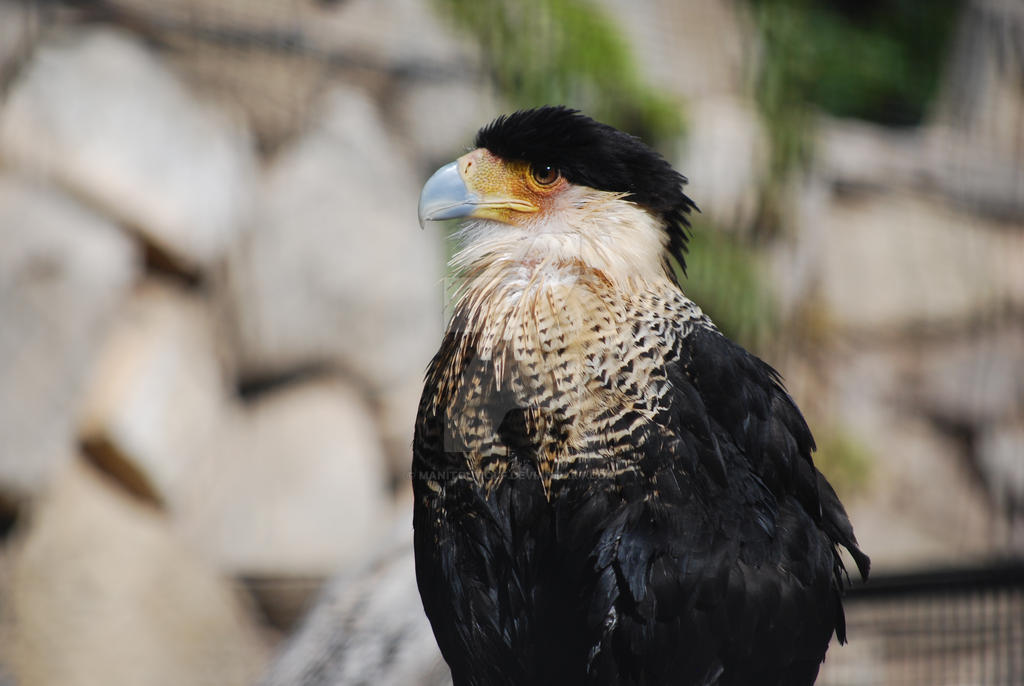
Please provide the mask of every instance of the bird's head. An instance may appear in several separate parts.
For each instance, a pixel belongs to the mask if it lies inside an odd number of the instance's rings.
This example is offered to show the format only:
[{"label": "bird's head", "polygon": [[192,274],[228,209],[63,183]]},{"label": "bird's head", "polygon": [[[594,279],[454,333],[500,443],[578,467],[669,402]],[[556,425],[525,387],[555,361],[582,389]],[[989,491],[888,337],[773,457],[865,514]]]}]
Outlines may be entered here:
[{"label": "bird's head", "polygon": [[614,277],[654,271],[671,276],[670,257],[684,267],[689,213],[696,206],[681,190],[687,181],[665,159],[637,138],[564,107],[549,106],[501,116],[478,131],[474,150],[437,170],[422,189],[419,208],[420,221],[471,218],[463,233],[463,251],[455,260],[465,266],[477,260],[536,261],[541,257],[583,264]]}]

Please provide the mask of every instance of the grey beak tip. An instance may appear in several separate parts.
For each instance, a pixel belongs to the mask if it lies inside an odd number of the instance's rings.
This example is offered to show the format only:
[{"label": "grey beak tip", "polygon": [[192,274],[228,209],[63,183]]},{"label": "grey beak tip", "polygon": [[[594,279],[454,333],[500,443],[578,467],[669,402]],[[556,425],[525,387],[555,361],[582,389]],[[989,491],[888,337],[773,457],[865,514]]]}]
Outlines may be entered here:
[{"label": "grey beak tip", "polygon": [[477,202],[477,198],[468,191],[459,171],[457,162],[452,162],[439,168],[427,181],[423,187],[419,201],[418,212],[421,229],[427,222],[464,217],[471,214]]}]

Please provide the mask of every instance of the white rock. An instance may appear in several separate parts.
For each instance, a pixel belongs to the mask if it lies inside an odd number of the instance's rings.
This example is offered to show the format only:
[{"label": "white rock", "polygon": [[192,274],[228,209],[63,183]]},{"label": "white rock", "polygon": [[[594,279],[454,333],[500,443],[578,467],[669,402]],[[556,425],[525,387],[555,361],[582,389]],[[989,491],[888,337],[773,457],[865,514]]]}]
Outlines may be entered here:
[{"label": "white rock", "polygon": [[881,190],[906,189],[926,190],[953,201],[965,210],[1019,223],[1024,216],[1024,174],[1019,173],[1020,161],[1014,153],[1015,148],[999,138],[981,138],[975,133],[944,125],[932,125],[905,131],[854,120],[839,120],[822,117],[817,142],[816,173],[832,184]]},{"label": "white rock", "polygon": [[[236,5],[218,0],[164,0],[157,4],[149,0],[115,0],[117,6],[150,21],[152,30],[165,33],[171,42],[181,39],[166,27],[193,28],[243,27],[247,35],[266,37],[268,42],[283,41],[285,37],[297,36],[316,54],[326,55],[334,52],[342,57],[336,66],[347,67],[344,57],[353,57],[352,66],[394,68],[427,66],[424,61],[434,64],[458,64],[477,52],[473,41],[446,25],[431,5],[420,0],[351,0],[308,3],[282,3],[278,0],[250,0]],[[232,50],[236,61],[240,56],[237,44]]]},{"label": "white rock", "polygon": [[714,0],[602,0],[599,4],[606,8],[617,29],[623,31],[638,64],[638,72],[646,77],[658,89],[690,99],[724,95],[739,95],[745,92],[749,81],[748,68],[756,42],[753,27],[744,12],[741,4]]},{"label": "white rock", "polygon": [[16,69],[18,61],[22,59],[29,49],[39,31],[38,9],[33,4],[25,3],[2,2],[0,6],[0,77],[7,77],[9,70]]},{"label": "white rock", "polygon": [[833,321],[844,329],[894,332],[921,325],[942,325],[978,317],[980,312],[995,311],[1009,303],[1024,304],[1024,233],[1006,231],[1004,226],[956,211],[931,198],[893,193],[884,195],[868,194],[834,200],[817,218],[821,253],[815,261],[821,299]]},{"label": "white rock", "polygon": [[386,455],[386,459],[392,481],[399,490],[411,488],[411,468],[413,433],[416,416],[423,387],[422,377],[413,377],[405,382],[373,394],[370,398],[377,420]]},{"label": "white rock", "polygon": [[[244,119],[261,154],[272,155],[283,144],[305,130],[309,116],[326,82],[333,78],[336,71],[330,60],[313,56],[304,52],[261,47],[241,48],[229,40],[211,41],[196,36],[200,31],[175,30],[170,22],[160,36],[171,48],[164,53],[170,66],[215,105]],[[252,25],[251,2],[237,5],[244,31],[258,35],[261,27]],[[217,16],[204,22],[192,17],[183,25],[204,27],[229,25],[227,17]],[[286,18],[297,8],[296,4],[273,2]],[[291,23],[282,20],[282,25],[271,29],[290,33]],[[219,15],[226,5],[221,3],[210,3],[212,11]],[[149,8],[164,6],[147,0],[141,2]]]},{"label": "white rock", "polygon": [[386,389],[422,374],[439,341],[443,320],[441,301],[442,245],[436,226],[420,231],[415,214],[421,180],[411,173],[408,162],[381,125],[378,112],[359,91],[338,89],[327,94],[321,120],[293,147],[282,152],[266,178],[259,214],[260,220],[229,260],[227,292],[234,312],[243,369],[250,373],[278,373],[317,362],[332,362],[373,388]]},{"label": "white rock", "polygon": [[111,223],[53,189],[6,176],[0,177],[0,390],[0,490],[19,498],[38,491],[67,455],[74,440],[73,426],[77,397],[83,387],[92,356],[102,338],[103,329],[137,275],[139,258],[130,240]]},{"label": "white rock", "polygon": [[735,98],[717,98],[694,101],[689,109],[689,127],[685,152],[679,167],[690,179],[686,192],[697,201],[702,213],[718,225],[727,229],[745,229],[751,226],[758,210],[759,187],[766,172],[768,153],[766,135],[756,110],[749,104]]},{"label": "white rock", "polygon": [[409,683],[424,686],[445,686],[451,683],[450,673],[439,652],[417,590],[409,524],[406,520],[404,540],[394,543],[380,554],[373,564],[358,572],[340,576],[328,586],[298,632],[291,638],[262,681],[260,686],[340,686],[357,683],[372,683],[381,686],[404,686]]},{"label": "white rock", "polygon": [[478,62],[478,50],[471,39],[461,36],[450,26],[446,26],[432,6],[419,0],[347,0],[315,13],[306,13],[302,18],[302,29],[308,40],[322,49],[341,49],[344,53],[357,55],[371,65],[387,67],[423,68],[429,71],[432,67],[461,67]]},{"label": "white rock", "polygon": [[1021,126],[1021,108],[1024,104],[1020,83],[1024,75],[1024,55],[1019,50],[1020,32],[1024,30],[1024,6],[1016,0],[973,0],[965,6],[947,65],[944,80],[935,110],[936,121],[967,133],[975,140],[998,152],[1019,150]]},{"label": "white rock", "polygon": [[1008,229],[1019,230],[1024,220],[1024,160],[1017,146],[1024,121],[1019,113],[1024,106],[1024,100],[1020,100],[1017,109],[1016,132],[1017,138],[1004,134],[980,137],[972,133],[963,135],[952,129],[933,127],[926,134],[924,163],[936,186],[965,210],[1003,220],[1009,224]]},{"label": "white rock", "polygon": [[231,587],[182,546],[158,514],[109,485],[89,467],[76,461],[37,507],[25,538],[15,551],[8,586],[1,605],[9,639],[0,644],[0,652],[17,684],[24,686],[112,686],[249,685],[266,661],[266,650],[247,609]]},{"label": "white rock", "polygon": [[912,375],[902,389],[902,395],[935,419],[978,429],[1004,423],[1024,412],[1024,326],[1010,323],[1003,326],[973,326],[958,336],[950,336],[926,346],[917,346],[912,361]]},{"label": "white rock", "polygon": [[924,423],[903,417],[889,408],[889,418],[871,428],[861,423],[850,427],[876,457],[872,462],[870,497],[847,499],[846,505],[861,548],[871,556],[873,570],[889,570],[949,565],[971,558],[982,559],[998,550],[997,518],[981,485],[973,476],[954,446]]},{"label": "white rock", "polygon": [[821,219],[827,215],[833,201],[834,190],[820,175],[810,174],[784,184],[783,191],[789,197],[797,197],[790,205],[790,223],[787,229],[793,232],[793,236],[784,236],[767,247],[768,262],[770,266],[770,278],[764,281],[770,289],[784,321],[816,296],[821,257],[830,227]]},{"label": "white rock", "polygon": [[830,183],[879,189],[890,189],[897,186],[918,187],[928,185],[935,170],[926,168],[927,135],[923,129],[897,129],[854,119],[838,119],[822,116],[817,121],[818,128],[815,143],[816,162],[815,173],[823,177]]},{"label": "white rock", "polygon": [[0,154],[15,164],[55,179],[140,232],[156,248],[187,269],[206,267],[218,259],[241,229],[250,205],[254,165],[249,138],[241,126],[198,104],[167,69],[136,40],[105,28],[58,35],[39,47],[13,86],[0,116]]},{"label": "white rock", "polygon": [[391,109],[408,148],[415,154],[416,160],[429,174],[437,167],[463,154],[471,144],[478,129],[507,110],[497,95],[483,79],[473,80],[463,78],[444,81],[414,81],[396,94],[396,101]]},{"label": "white rock", "polygon": [[91,373],[91,380],[83,399],[78,432],[91,457],[134,492],[159,502],[174,504],[182,481],[190,474],[195,462],[206,453],[221,429],[229,410],[227,381],[217,358],[211,317],[201,299],[156,282],[146,282],[119,314]]},{"label": "white rock", "polygon": [[1024,550],[1024,418],[1018,418],[1016,422],[1008,421],[988,428],[981,433],[977,446],[978,465],[993,500],[998,508],[1007,515],[1009,529],[1006,538],[1011,550]]},{"label": "white rock", "polygon": [[[792,360],[780,367],[796,400],[827,450],[826,418],[850,440],[862,459],[867,459],[867,482],[851,493],[841,493],[862,548],[873,558],[873,570],[913,569],[957,564],[1006,552],[1006,513],[999,510],[999,488],[1012,484],[1017,471],[1009,466],[1006,436],[989,431],[988,426],[1013,427],[1005,412],[1020,412],[1021,404],[1013,399],[1018,384],[1012,330],[960,333],[961,341],[947,337],[867,336],[833,339],[833,346],[789,352],[804,363],[795,365]],[[963,442],[950,434],[961,426],[976,431],[979,440],[969,455]],[[987,479],[982,451],[992,449],[990,460],[998,465]],[[827,477],[829,462],[821,461]]]},{"label": "white rock", "polygon": [[998,516],[992,507],[984,487],[965,458],[962,447],[928,421],[909,397],[912,385],[919,383],[917,358],[921,356],[921,346],[897,342],[866,341],[837,348],[821,365],[827,372],[827,381],[814,387],[797,387],[797,401],[806,412],[827,417],[858,445],[868,459],[868,481],[862,491],[843,498],[862,548],[872,557],[873,570],[890,570],[952,564],[970,558],[982,558],[995,552],[999,545]]},{"label": "white rock", "polygon": [[218,438],[181,484],[181,497],[171,508],[182,534],[222,568],[241,575],[264,577],[327,577],[346,564],[360,559],[378,536],[390,510],[386,496],[385,463],[373,417],[356,394],[340,383],[319,382],[296,386],[262,396],[253,406],[224,424]]}]

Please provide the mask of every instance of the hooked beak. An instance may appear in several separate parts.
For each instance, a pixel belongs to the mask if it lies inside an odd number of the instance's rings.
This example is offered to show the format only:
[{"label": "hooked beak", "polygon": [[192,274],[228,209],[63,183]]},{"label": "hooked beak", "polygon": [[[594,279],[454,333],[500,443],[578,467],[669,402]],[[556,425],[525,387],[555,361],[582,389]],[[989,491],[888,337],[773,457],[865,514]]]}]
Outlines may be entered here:
[{"label": "hooked beak", "polygon": [[428,221],[434,221],[469,217],[495,220],[507,223],[513,221],[514,217],[536,212],[541,208],[525,197],[521,187],[521,174],[498,158],[483,149],[477,149],[440,168],[428,179],[421,192],[419,203],[419,217],[421,228]]},{"label": "hooked beak", "polygon": [[422,189],[419,201],[418,211],[421,228],[424,228],[425,222],[469,217],[479,202],[479,197],[469,191],[459,172],[457,160],[443,166],[430,177]]}]

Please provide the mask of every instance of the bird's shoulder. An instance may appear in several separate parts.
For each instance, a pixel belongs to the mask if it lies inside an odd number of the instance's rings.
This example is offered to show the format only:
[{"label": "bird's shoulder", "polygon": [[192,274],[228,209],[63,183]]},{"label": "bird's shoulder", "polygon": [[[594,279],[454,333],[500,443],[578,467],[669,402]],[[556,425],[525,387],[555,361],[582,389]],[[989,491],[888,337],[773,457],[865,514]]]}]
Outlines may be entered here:
[{"label": "bird's shoulder", "polygon": [[780,376],[772,367],[719,332],[708,319],[692,326],[674,340],[665,371],[671,387],[668,406],[668,422],[675,422],[674,430],[699,427],[715,438],[715,459],[705,464],[718,479],[725,479],[722,448],[723,443],[731,445],[739,463],[753,471],[773,494],[793,494],[816,520],[820,515],[817,475],[811,456],[816,446],[811,432],[800,410],[784,387]]},{"label": "bird's shoulder", "polygon": [[814,464],[815,439],[801,411],[787,390],[779,373],[763,360],[722,334],[706,316],[694,319],[677,324],[668,346],[672,351],[666,356],[665,371],[670,387],[660,420],[671,436],[682,436],[688,440],[667,443],[679,465],[701,470],[720,484],[748,473],[748,491],[763,491],[777,504],[780,499],[792,499],[833,543],[849,549],[863,577],[868,573],[869,561],[858,547],[846,513],[832,487]]},{"label": "bird's shoulder", "polygon": [[[588,525],[579,515],[586,514],[597,533],[591,551],[599,604],[591,610],[602,629],[596,644],[594,669],[630,670],[631,655],[648,654],[647,666],[667,675],[685,672],[692,683],[716,683],[721,668],[733,682],[744,674],[779,674],[780,683],[811,683],[833,632],[845,639],[841,595],[843,567],[835,545],[848,547],[864,575],[869,562],[859,549],[844,508],[813,462],[814,440],[803,416],[773,368],[720,333],[708,319],[684,308],[683,318],[655,328],[665,332],[660,353],[667,388],[634,454],[642,469],[611,496],[606,488],[580,488],[569,517],[581,535]],[[680,642],[704,646],[713,659],[657,660]],[[664,306],[655,317],[673,317]]]}]

